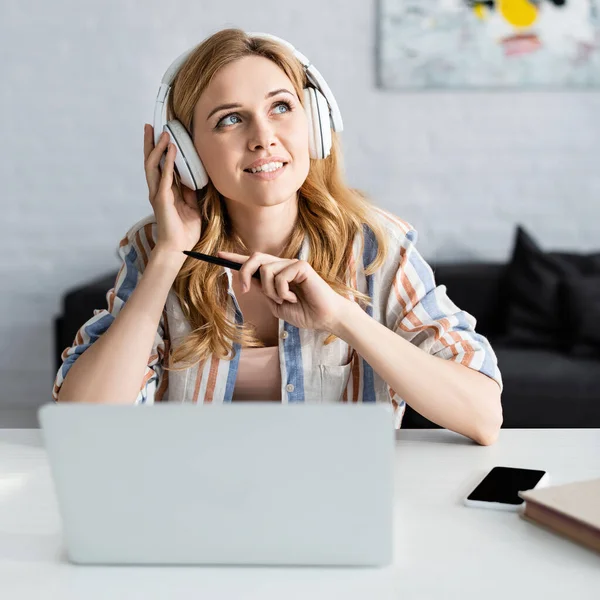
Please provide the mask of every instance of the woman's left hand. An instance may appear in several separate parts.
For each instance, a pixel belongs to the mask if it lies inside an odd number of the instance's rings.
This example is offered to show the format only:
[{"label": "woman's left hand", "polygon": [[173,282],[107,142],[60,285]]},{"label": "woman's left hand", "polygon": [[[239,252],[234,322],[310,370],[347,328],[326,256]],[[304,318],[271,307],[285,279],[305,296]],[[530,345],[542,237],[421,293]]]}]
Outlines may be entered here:
[{"label": "woman's left hand", "polygon": [[[257,286],[266,297],[273,315],[300,328],[311,329],[334,332],[347,306],[353,302],[334,291],[317,273],[307,261],[295,259],[283,259],[272,255],[256,252],[249,257],[239,254],[219,251],[217,256],[242,264],[239,275],[243,293],[252,285]],[[260,281],[252,277],[252,273],[260,270]]]}]

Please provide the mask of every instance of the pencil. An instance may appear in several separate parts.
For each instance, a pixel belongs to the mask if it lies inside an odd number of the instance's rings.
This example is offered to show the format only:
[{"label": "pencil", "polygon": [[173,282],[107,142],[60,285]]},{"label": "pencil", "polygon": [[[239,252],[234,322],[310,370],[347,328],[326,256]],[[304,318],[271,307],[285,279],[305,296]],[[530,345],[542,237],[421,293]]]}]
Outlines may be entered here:
[{"label": "pencil", "polygon": [[[231,268],[238,271],[241,269],[242,264],[231,261],[226,259],[213,256],[197,252],[191,251],[184,251],[182,252],[188,256],[214,264],[222,266]],[[251,275],[260,281],[260,272],[256,271]]]}]

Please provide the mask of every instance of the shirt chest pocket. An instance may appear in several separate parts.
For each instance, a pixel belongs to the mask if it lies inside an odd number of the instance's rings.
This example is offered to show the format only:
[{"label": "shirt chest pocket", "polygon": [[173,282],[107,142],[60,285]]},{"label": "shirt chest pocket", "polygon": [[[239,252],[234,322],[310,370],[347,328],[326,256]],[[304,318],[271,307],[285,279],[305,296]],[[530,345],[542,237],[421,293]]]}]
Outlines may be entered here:
[{"label": "shirt chest pocket", "polygon": [[345,365],[337,366],[324,365],[322,364],[318,365],[319,370],[320,386],[321,391],[320,396],[322,403],[335,403],[341,401],[349,378],[351,373],[352,362]]}]

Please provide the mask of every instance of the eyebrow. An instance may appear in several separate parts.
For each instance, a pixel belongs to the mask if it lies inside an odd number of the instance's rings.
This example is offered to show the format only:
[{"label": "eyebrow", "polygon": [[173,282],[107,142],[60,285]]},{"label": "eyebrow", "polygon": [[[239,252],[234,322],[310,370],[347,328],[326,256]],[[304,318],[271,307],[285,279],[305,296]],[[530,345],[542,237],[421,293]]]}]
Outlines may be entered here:
[{"label": "eyebrow", "polygon": [[[216,113],[222,110],[236,108],[240,108],[243,106],[238,103],[232,103],[220,105],[214,108],[209,114],[206,120],[208,120]],[[290,91],[284,88],[279,88],[281,89],[274,90],[270,92],[265,95],[265,100],[276,95],[284,92],[294,96]]]}]

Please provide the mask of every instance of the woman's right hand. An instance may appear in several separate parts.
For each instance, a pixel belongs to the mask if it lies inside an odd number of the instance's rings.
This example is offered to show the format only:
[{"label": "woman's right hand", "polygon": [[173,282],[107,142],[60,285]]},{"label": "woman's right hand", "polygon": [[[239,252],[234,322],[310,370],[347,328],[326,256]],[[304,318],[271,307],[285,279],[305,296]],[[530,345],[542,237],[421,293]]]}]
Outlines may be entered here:
[{"label": "woman's right hand", "polygon": [[[163,132],[158,143],[155,147],[154,142],[153,126],[144,123],[144,166],[149,192],[149,200],[152,206],[157,222],[157,238],[155,248],[178,252],[192,249],[199,240],[201,233],[201,216],[196,197],[196,192],[181,183],[183,198],[174,180],[174,166],[177,149],[175,145],[169,142],[171,138],[167,132]],[[166,150],[167,152],[162,173],[160,166],[160,159]]]}]

